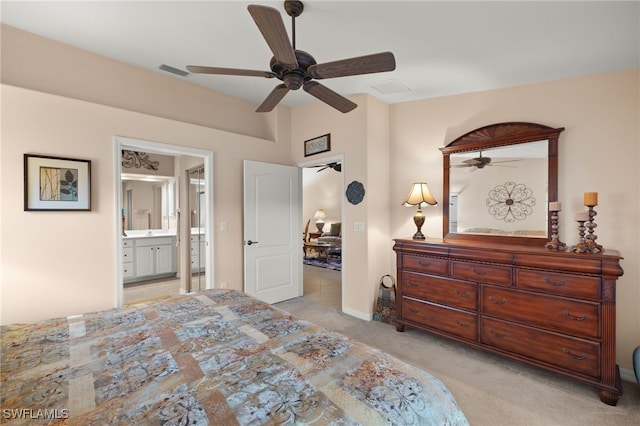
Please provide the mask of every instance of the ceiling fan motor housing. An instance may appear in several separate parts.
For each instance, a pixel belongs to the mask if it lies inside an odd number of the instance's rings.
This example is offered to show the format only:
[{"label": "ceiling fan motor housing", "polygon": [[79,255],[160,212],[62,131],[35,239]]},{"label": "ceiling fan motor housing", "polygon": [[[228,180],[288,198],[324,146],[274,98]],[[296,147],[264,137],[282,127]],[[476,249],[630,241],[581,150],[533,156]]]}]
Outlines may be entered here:
[{"label": "ceiling fan motor housing", "polygon": [[306,75],[307,68],[312,65],[316,64],[315,59],[307,52],[300,50],[295,50],[295,55],[298,63],[298,67],[291,70],[284,67],[276,60],[275,55],[270,62],[270,68],[276,75],[278,79],[282,80],[287,88],[291,90],[296,90],[301,87],[305,80],[311,80],[311,78]]}]

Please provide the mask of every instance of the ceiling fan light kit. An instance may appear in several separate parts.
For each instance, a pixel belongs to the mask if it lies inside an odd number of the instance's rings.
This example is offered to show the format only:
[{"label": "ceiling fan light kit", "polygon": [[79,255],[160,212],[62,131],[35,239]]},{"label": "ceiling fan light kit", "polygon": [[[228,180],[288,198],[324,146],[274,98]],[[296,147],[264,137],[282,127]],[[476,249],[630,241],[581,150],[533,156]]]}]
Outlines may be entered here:
[{"label": "ceiling fan light kit", "polygon": [[301,1],[284,1],[284,8],[288,15],[292,17],[292,38],[290,42],[281,14],[276,8],[258,5],[249,5],[248,10],[274,56],[270,62],[270,71],[264,71],[190,65],[186,67],[190,72],[195,73],[272,78],[280,79],[283,83],[275,87],[257,109],[256,112],[271,112],[290,90],[297,90],[301,88],[306,92],[341,112],[346,113],[356,108],[357,104],[314,80],[383,72],[395,70],[395,57],[390,51],[318,64],[312,55],[304,51],[296,49],[296,37],[295,18],[302,14],[304,7]]}]

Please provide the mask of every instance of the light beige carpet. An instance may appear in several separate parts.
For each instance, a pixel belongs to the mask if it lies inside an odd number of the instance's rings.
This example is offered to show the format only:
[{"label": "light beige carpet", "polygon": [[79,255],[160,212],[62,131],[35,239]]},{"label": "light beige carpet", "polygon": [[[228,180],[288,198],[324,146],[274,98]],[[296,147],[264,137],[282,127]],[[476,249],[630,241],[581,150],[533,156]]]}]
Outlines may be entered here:
[{"label": "light beige carpet", "polygon": [[436,376],[443,381],[453,394],[472,425],[538,425],[542,426],[559,425],[640,425],[640,386],[630,382],[623,382],[624,394],[614,408],[600,402],[597,390],[538,369],[507,360],[500,357],[465,347],[459,344],[415,330],[409,329],[403,333],[397,332],[394,326],[377,322],[366,322],[344,314],[332,308],[304,298],[298,298],[273,305],[304,319],[339,332],[349,337],[389,353]]}]

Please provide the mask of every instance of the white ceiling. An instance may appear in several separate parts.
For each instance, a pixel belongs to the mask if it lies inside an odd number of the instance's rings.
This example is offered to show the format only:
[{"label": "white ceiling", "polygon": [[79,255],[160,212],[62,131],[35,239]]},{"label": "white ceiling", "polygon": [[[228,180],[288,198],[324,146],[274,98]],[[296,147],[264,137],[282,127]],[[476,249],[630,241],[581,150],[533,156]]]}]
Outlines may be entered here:
[{"label": "white ceiling", "polygon": [[[638,1],[535,1],[488,2],[484,1],[306,1],[304,12],[296,21],[296,47],[312,54],[318,63],[385,51],[394,52],[397,68],[392,72],[323,80],[323,84],[346,96],[368,92],[388,104],[547,81],[638,67],[640,63],[640,9]],[[283,1],[79,1],[64,2],[6,1],[1,2],[0,19],[3,23],[125,62],[171,76],[157,68],[163,63],[183,70],[188,65],[197,65],[266,70],[272,55],[247,10],[247,4],[271,5],[281,11],[287,29],[291,35],[291,18],[284,13]],[[259,104],[279,81],[267,78],[192,74],[185,77],[175,77]],[[282,103],[292,106],[319,101],[301,90],[287,94]],[[371,86],[388,82],[405,86],[406,92],[381,94]]]}]

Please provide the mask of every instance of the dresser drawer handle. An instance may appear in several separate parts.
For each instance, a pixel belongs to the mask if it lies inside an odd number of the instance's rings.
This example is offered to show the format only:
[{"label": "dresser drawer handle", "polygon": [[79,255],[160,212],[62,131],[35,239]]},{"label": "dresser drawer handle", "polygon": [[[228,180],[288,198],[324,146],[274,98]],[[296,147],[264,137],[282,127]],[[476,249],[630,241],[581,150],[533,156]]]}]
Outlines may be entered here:
[{"label": "dresser drawer handle", "polygon": [[489,333],[499,338],[503,338],[507,336],[507,334],[506,332],[502,332],[500,333],[496,332],[492,329],[489,329]]},{"label": "dresser drawer handle", "polygon": [[572,316],[568,310],[564,310],[562,314],[573,320],[579,321],[583,321],[589,318],[587,314],[584,314],[580,317]]},{"label": "dresser drawer handle", "polygon": [[419,310],[414,308],[409,307],[408,310],[410,313],[415,314],[419,313]]},{"label": "dresser drawer handle", "polygon": [[488,295],[488,300],[495,304],[500,305],[506,304],[508,299],[504,298],[500,301],[497,300],[493,298],[494,297],[490,295],[489,297]]},{"label": "dresser drawer handle", "polygon": [[427,267],[431,265],[431,262],[429,261],[423,261],[421,260],[418,262],[420,266]]},{"label": "dresser drawer handle", "polygon": [[460,297],[464,297],[466,298],[471,296],[471,294],[469,291],[463,292],[459,290],[456,288],[454,291],[456,295]]},{"label": "dresser drawer handle", "polygon": [[584,360],[588,359],[588,357],[586,353],[584,353],[581,355],[575,355],[571,353],[569,349],[565,348],[563,348],[563,352],[573,358],[577,360]]},{"label": "dresser drawer handle", "polygon": [[553,286],[554,286],[558,287],[566,285],[567,281],[566,279],[562,279],[561,281],[557,282],[553,281],[550,279],[546,277],[545,276],[544,281],[547,283]]},{"label": "dresser drawer handle", "polygon": [[463,323],[457,319],[456,318],[455,322],[459,327],[464,328],[468,328],[470,327],[470,323],[468,322]]},{"label": "dresser drawer handle", "polygon": [[489,271],[488,269],[483,269],[479,270],[474,267],[472,267],[471,271],[478,275],[482,276],[486,275]]},{"label": "dresser drawer handle", "polygon": [[408,286],[413,287],[417,287],[420,285],[416,282],[412,281],[408,281],[407,284]]}]

